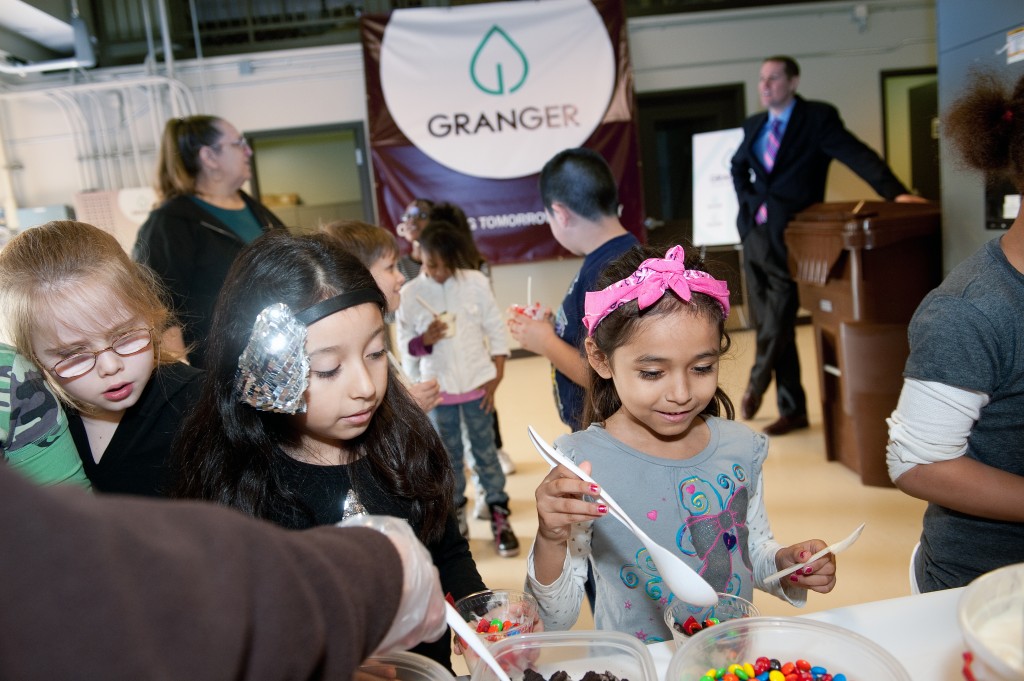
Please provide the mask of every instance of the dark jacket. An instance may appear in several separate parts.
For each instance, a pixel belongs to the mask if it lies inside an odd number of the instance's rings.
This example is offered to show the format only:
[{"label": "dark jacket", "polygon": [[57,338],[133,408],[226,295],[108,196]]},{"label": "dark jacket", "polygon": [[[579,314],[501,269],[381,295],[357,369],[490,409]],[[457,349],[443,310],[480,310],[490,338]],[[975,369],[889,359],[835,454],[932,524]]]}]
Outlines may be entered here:
[{"label": "dark jacket", "polygon": [[786,253],[782,232],[794,215],[811,205],[824,200],[828,169],[832,159],[842,162],[887,200],[908,192],[877,153],[846,129],[835,107],[824,102],[808,101],[798,96],[777,153],[772,172],[768,173],[754,151],[754,143],[768,119],[768,112],[762,112],[748,118],[743,125],[744,139],[732,160],[731,170],[739,204],[737,227],[742,241],[755,225],[754,217],[762,202],[767,202],[768,218],[766,225],[770,229],[773,245],[782,254]]},{"label": "dark jacket", "polygon": [[[152,212],[140,229],[133,251],[133,259],[154,269],[171,295],[172,309],[182,327],[185,344],[189,349],[189,361],[194,366],[203,368],[214,306],[232,263],[245,244],[222,222],[199,206],[190,196],[179,196],[168,200]],[[285,226],[274,214],[243,192],[239,194],[266,231]]]}]

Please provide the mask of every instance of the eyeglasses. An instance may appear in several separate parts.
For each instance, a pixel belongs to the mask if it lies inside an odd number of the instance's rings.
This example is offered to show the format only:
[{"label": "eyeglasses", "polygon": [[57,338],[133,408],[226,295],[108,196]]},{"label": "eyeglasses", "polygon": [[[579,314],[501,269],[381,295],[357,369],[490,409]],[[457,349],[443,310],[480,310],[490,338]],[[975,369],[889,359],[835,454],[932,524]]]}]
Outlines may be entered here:
[{"label": "eyeglasses", "polygon": [[52,368],[53,373],[62,378],[73,378],[84,375],[92,370],[96,363],[98,356],[108,351],[113,351],[118,355],[124,357],[130,356],[144,350],[152,344],[152,334],[149,328],[131,330],[115,339],[110,346],[98,351],[87,351],[74,354],[56,363]]},{"label": "eyeglasses", "polygon": [[410,222],[416,220],[423,219],[427,219],[429,216],[422,211],[417,209],[417,210],[404,213],[401,217],[402,222]]},{"label": "eyeglasses", "polygon": [[222,142],[215,145],[209,145],[219,152],[225,144],[232,146],[240,150],[245,150],[251,148],[247,138],[241,137],[234,141],[226,142]]}]

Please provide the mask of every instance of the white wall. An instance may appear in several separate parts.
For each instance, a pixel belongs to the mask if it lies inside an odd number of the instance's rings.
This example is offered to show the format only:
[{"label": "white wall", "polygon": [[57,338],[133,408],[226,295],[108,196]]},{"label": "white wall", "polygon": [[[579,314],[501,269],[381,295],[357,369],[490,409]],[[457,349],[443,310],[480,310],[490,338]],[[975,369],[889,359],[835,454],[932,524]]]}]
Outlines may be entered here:
[{"label": "white wall", "polygon": [[[971,78],[971,68],[993,69],[1010,88],[1024,75],[1024,62],[1007,63],[1005,48],[1007,32],[1024,25],[1024,6],[1017,0],[975,0],[968,5],[956,0],[939,0],[940,29],[939,34],[939,99],[940,111],[945,110],[961,93]],[[984,229],[985,199],[984,178],[981,173],[964,168],[940,135],[941,170],[943,181],[942,195],[944,264],[947,271],[980,248],[985,243],[1001,233]]]},{"label": "white wall", "polygon": [[[748,112],[757,111],[756,77],[761,60],[770,54],[785,53],[797,58],[803,70],[799,92],[808,98],[829,100],[839,108],[848,126],[875,149],[882,149],[881,71],[935,66],[936,61],[934,0],[881,0],[862,2],[829,2],[729,12],[679,14],[630,20],[629,29],[637,92],[652,92],[745,82]],[[366,120],[361,46],[349,45],[175,63],[173,73],[193,91],[199,111],[220,115],[245,132]],[[0,133],[6,143],[9,162],[19,167],[11,173],[16,203],[23,206],[70,202],[71,194],[84,189],[68,124],[51,100],[10,96],[0,91]],[[501,306],[524,301],[527,275],[533,275],[534,298],[556,307],[580,262],[572,259],[495,267],[495,291]],[[873,196],[870,189],[846,169],[833,164],[827,199],[840,200]],[[142,67],[90,73],[92,78],[126,78],[142,74]],[[863,28],[854,19],[854,7],[865,7],[868,15]],[[153,167],[152,139],[148,136],[149,150],[143,159]],[[107,121],[112,131],[124,125],[111,116]],[[58,76],[46,84],[60,84],[68,76]],[[140,136],[153,125],[140,125]]]}]

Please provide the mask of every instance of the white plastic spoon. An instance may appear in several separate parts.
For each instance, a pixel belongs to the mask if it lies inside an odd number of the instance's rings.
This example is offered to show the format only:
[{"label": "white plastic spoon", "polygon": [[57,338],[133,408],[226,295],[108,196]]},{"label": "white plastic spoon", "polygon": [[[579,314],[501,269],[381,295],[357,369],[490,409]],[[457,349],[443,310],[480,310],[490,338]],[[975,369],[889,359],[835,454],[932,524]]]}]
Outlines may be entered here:
[{"label": "white plastic spoon", "polygon": [[451,604],[446,602],[446,620],[448,624],[478,655],[494,672],[500,681],[512,681],[509,676],[490,652],[486,644],[473,629],[463,618],[461,614]]},{"label": "white plastic spoon", "polygon": [[794,565],[779,571],[765,578],[766,584],[780,579],[800,570],[816,560],[830,553],[836,555],[848,548],[857,540],[865,527],[866,523],[861,523],[849,536],[842,540],[826,547],[815,553],[806,561],[802,563]]},{"label": "white plastic spoon", "polygon": [[421,296],[417,295],[416,300],[435,317],[439,317],[441,315],[437,311],[424,300]]},{"label": "white plastic spoon", "polygon": [[[648,536],[603,489],[599,496],[607,505],[612,515],[630,529],[644,545],[669,589],[679,598],[688,603],[705,607],[713,605],[718,602],[718,596],[713,588],[696,572],[676,555],[661,546]],[[550,465],[561,465],[585,482],[600,485],[571,461],[545,442],[532,427],[528,425],[528,433],[533,444]]]}]

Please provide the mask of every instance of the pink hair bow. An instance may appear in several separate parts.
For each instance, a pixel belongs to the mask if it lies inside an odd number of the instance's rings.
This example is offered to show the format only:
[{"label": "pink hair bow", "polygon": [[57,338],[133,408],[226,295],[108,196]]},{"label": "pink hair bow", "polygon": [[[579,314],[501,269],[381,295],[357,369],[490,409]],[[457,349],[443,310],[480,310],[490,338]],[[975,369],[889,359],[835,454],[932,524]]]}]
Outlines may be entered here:
[{"label": "pink hair bow", "polygon": [[683,301],[690,302],[693,292],[702,293],[714,298],[722,307],[724,315],[728,316],[730,308],[728,286],[725,281],[715,279],[706,272],[698,270],[687,270],[684,265],[684,249],[677,244],[667,251],[665,258],[651,258],[644,261],[632,275],[607,287],[601,291],[587,292],[585,296],[585,314],[582,322],[591,337],[599,323],[618,307],[632,300],[637,300],[639,309],[643,310],[657,302],[668,288],[674,291]]}]

